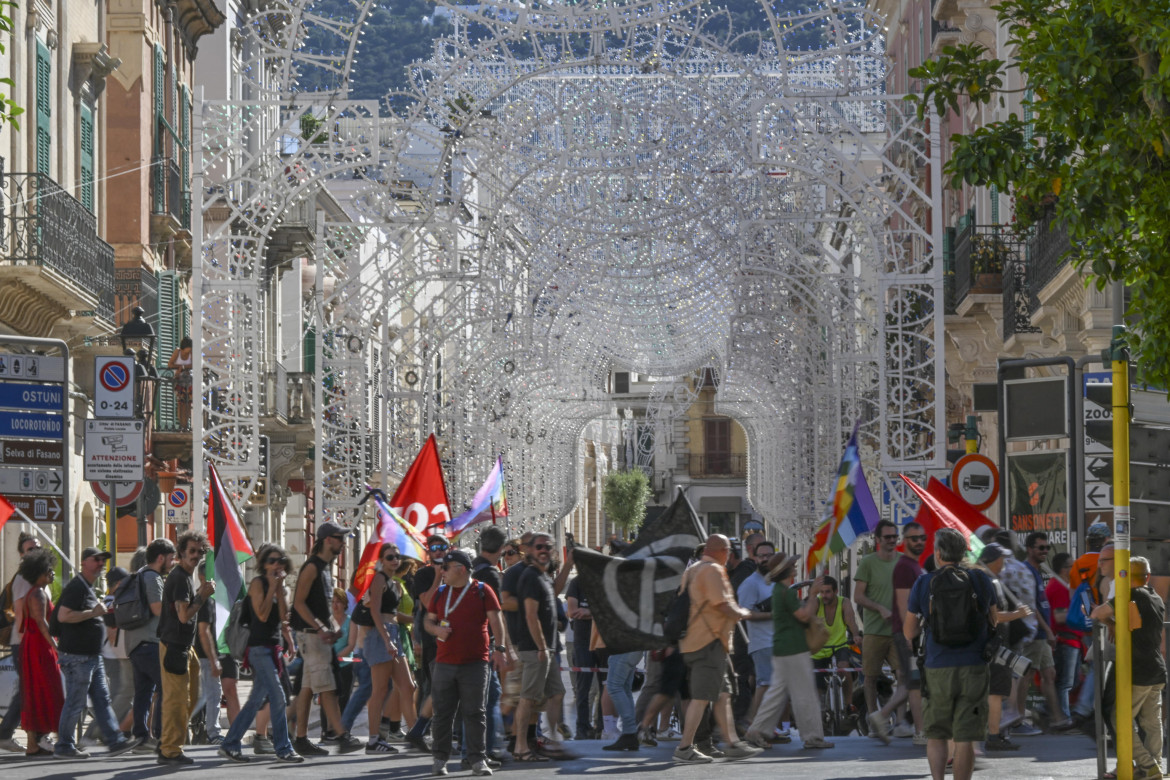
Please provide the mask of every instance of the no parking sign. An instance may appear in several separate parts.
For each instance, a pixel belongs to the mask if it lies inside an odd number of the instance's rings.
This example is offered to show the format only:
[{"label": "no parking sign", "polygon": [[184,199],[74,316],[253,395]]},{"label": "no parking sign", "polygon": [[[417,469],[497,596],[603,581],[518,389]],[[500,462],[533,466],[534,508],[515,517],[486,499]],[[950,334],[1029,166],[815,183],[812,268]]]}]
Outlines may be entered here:
[{"label": "no parking sign", "polygon": [[177,485],[167,497],[165,512],[165,523],[170,524],[190,524],[191,499],[191,485]]}]

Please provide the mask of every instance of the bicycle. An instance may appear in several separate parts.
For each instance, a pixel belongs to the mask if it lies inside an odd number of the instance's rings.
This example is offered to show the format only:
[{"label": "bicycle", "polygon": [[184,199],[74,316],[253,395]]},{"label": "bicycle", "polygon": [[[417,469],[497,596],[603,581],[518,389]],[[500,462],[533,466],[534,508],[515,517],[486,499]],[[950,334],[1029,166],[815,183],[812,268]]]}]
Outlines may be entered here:
[{"label": "bicycle", "polygon": [[849,648],[848,644],[828,647],[833,652],[826,658],[817,660],[828,665],[814,669],[814,673],[824,677],[818,677],[817,686],[821,691],[821,709],[824,732],[827,736],[847,736],[857,725],[857,715],[856,710],[846,693],[846,676],[858,672],[860,668],[849,667],[843,668],[837,666],[836,659],[839,650]]}]

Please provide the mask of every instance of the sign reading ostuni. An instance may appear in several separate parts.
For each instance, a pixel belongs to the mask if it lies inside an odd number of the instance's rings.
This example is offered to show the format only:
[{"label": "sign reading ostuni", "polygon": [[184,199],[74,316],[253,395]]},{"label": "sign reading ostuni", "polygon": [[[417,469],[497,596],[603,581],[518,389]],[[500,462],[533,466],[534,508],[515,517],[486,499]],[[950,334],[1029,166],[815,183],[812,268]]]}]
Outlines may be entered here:
[{"label": "sign reading ostuni", "polygon": [[65,465],[64,451],[65,421],[63,414],[67,404],[64,385],[64,357],[7,353],[0,353],[0,489],[9,501],[34,521],[59,521],[64,519]]}]

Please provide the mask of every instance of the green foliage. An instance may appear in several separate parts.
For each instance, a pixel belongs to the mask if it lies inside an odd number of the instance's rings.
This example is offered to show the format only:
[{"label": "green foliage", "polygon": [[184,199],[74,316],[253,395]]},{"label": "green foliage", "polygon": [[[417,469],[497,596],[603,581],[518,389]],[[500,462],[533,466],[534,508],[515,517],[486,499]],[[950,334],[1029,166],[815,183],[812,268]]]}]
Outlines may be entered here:
[{"label": "green foliage", "polygon": [[324,120],[307,113],[300,117],[299,125],[301,137],[311,143],[317,144],[326,143],[328,140],[328,134],[323,130]]},{"label": "green foliage", "polygon": [[1056,221],[1064,225],[1075,248],[1074,258],[1101,288],[1111,281],[1124,281],[1131,290],[1130,321],[1137,325],[1134,346],[1144,381],[1170,388],[1170,254],[1165,249],[1170,230],[1170,171],[1165,153],[1170,149],[1170,21],[1165,4],[1138,0],[1101,0],[1053,5],[1050,0],[1003,0],[996,9],[1008,26],[1012,63],[989,58],[984,47],[977,44],[946,48],[938,59],[910,71],[910,77],[924,80],[923,94],[912,97],[921,115],[929,108],[958,111],[970,103],[1003,106],[1006,69],[1018,68],[1028,91],[1023,102],[1031,114],[1031,126],[1015,114],[965,135],[953,136],[954,152],[946,168],[952,185],[996,186],[1014,195],[1018,228],[1028,228],[1052,210]]},{"label": "green foliage", "polygon": [[613,472],[605,477],[603,488],[603,509],[608,520],[624,530],[628,535],[636,532],[645,518],[646,504],[650,497],[650,489],[648,477],[641,469],[635,468],[629,470]]},{"label": "green foliage", "polygon": [[[19,106],[4,92],[0,90],[0,130],[6,124],[10,123],[17,131],[21,128],[16,118],[24,112],[23,108]],[[6,52],[5,37],[13,35],[13,22],[6,9],[16,7],[16,3],[9,0],[0,0],[0,56]],[[12,89],[14,85],[12,78],[0,78],[0,88]]]}]

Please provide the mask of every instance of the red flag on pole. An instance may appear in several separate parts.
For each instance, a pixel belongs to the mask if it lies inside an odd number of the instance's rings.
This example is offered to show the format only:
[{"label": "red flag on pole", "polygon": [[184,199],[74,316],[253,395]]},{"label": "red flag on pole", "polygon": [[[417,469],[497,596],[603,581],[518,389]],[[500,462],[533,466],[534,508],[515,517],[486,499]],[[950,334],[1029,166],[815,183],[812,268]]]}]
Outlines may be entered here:
[{"label": "red flag on pole", "polygon": [[920,563],[924,563],[933,553],[935,531],[942,527],[947,527],[962,533],[967,540],[972,552],[977,555],[983,546],[978,534],[982,529],[993,525],[990,521],[963,499],[934,477],[929,480],[927,488],[923,489],[905,475],[899,475],[923,501],[915,521],[922,525],[927,537],[926,547],[920,559]]},{"label": "red flag on pole", "polygon": [[15,509],[5,496],[0,495],[0,527],[1,529],[15,511]]}]

